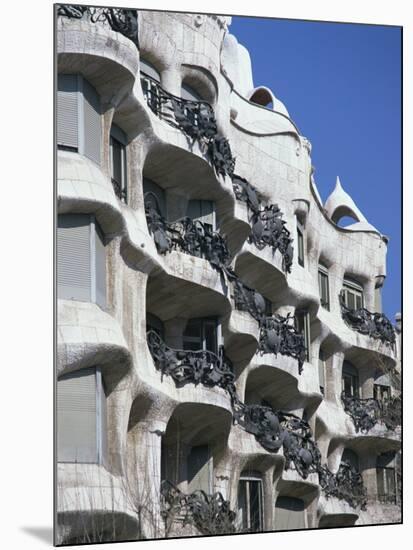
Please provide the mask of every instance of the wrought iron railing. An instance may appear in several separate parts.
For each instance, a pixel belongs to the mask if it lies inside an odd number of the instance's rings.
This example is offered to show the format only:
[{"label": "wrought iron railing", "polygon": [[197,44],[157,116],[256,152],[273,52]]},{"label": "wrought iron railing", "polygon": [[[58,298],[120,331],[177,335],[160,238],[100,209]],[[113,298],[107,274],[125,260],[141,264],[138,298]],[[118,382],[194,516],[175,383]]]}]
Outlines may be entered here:
[{"label": "wrought iron railing", "polygon": [[181,387],[191,382],[196,385],[200,383],[207,387],[211,387],[218,386],[228,392],[231,397],[235,395],[235,388],[234,381],[235,377],[232,364],[225,356],[223,346],[220,346],[218,355],[208,350],[196,350],[198,351],[174,349],[166,345],[157,332],[151,330],[147,332],[147,343],[157,369],[161,372],[162,376],[166,375],[172,377],[177,386]]},{"label": "wrought iron railing", "polygon": [[326,497],[335,497],[341,500],[345,500],[349,505],[355,508],[360,506],[362,510],[366,510],[367,500],[367,493],[364,485],[362,476],[354,466],[344,459],[341,463],[339,468],[336,474],[332,473],[326,466],[321,466],[319,470],[319,480]]},{"label": "wrought iron railing", "polygon": [[232,179],[234,193],[237,199],[247,204],[249,212],[249,220],[251,227],[251,233],[248,240],[253,243],[260,250],[269,245],[274,251],[279,250],[283,259],[283,270],[290,273],[293,259],[293,240],[289,231],[286,226],[286,222],[282,219],[283,215],[277,204],[263,205],[260,197],[256,189],[246,180],[235,174]]},{"label": "wrought iron railing", "polygon": [[289,314],[285,317],[275,313],[270,317],[264,318],[261,323],[260,338],[258,350],[260,354],[272,353],[277,355],[278,353],[292,357],[298,361],[299,375],[302,372],[303,364],[306,359],[306,351],[305,338],[303,334],[297,330],[295,318]]},{"label": "wrought iron railing", "polygon": [[141,71],[141,81],[143,94],[148,106],[155,115],[188,136],[193,142],[197,141],[207,155],[217,174],[232,176],[234,169],[235,163],[228,140],[219,134],[214,112],[210,104],[204,101],[198,101],[183,99],[168,92],[153,78]]},{"label": "wrought iron railing", "polygon": [[132,41],[139,50],[138,27],[138,13],[136,9],[96,7],[78,5],[58,5],[56,14],[60,17],[65,17],[70,19],[87,20],[94,24],[100,24],[109,26],[112,30],[123,35]]},{"label": "wrought iron railing", "polygon": [[193,220],[187,216],[174,222],[167,222],[160,213],[151,201],[146,201],[145,208],[146,217],[149,230],[153,237],[159,253],[164,254],[173,250],[179,250],[185,253],[207,259],[214,267],[221,268],[225,268],[230,262],[230,255],[225,238],[219,233],[212,230],[210,225],[197,220]]},{"label": "wrought iron railing", "polygon": [[365,308],[351,309],[346,306],[343,293],[340,293],[339,297],[341,308],[342,316],[347,325],[358,332],[367,335],[372,338],[379,339],[384,343],[391,346],[395,346],[395,330],[391,322],[384,314],[371,312]]},{"label": "wrought iron railing", "polygon": [[235,522],[236,514],[230,508],[230,504],[219,491],[209,495],[200,489],[190,494],[185,494],[169,481],[163,481],[161,485],[161,497],[162,515],[167,526],[168,531],[174,521],[178,521],[185,525],[190,524],[197,528],[203,535],[212,535],[232,533],[235,531]]},{"label": "wrought iron railing", "polygon": [[233,285],[233,295],[235,308],[240,311],[247,311],[259,324],[265,316],[266,312],[266,303],[264,297],[257,291],[247,286],[234,274]]},{"label": "wrought iron railing", "polygon": [[377,423],[381,422],[385,424],[388,429],[394,431],[397,427],[401,425],[401,397],[391,397],[382,401],[372,398],[362,399],[357,397],[346,395],[343,391],[341,397],[344,406],[344,410],[351,416],[357,432],[367,432],[373,428]]}]

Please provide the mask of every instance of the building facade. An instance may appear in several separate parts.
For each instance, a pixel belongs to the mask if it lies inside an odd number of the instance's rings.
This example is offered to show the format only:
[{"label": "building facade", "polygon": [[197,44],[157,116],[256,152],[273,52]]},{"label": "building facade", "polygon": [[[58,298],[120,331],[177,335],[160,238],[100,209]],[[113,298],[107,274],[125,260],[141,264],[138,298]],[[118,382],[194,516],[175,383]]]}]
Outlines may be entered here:
[{"label": "building facade", "polygon": [[[395,328],[381,312],[380,294],[386,275],[387,238],[368,222],[339,182],[324,205],[314,180],[310,141],[302,136],[283,105],[266,86],[254,87],[249,52],[229,33],[230,17],[61,5],[56,7],[57,45],[57,287],[58,291],[56,485],[56,539],[59,544],[241,532],[253,532],[399,522],[401,491],[400,464],[400,317]],[[346,229],[338,224],[345,215],[355,219]]]}]

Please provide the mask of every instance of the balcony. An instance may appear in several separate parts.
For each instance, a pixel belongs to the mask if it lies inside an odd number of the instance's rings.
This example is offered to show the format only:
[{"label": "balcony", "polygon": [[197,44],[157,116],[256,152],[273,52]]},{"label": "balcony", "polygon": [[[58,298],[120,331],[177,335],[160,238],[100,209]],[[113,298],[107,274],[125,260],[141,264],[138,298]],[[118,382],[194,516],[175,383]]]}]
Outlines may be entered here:
[{"label": "balcony", "polygon": [[210,104],[204,101],[198,101],[183,99],[168,92],[153,78],[141,71],[141,81],[143,94],[148,106],[156,116],[182,132],[191,139],[193,144],[196,140],[203,151],[207,156],[216,173],[223,176],[227,175],[232,176],[234,169],[235,163],[228,140],[224,137],[219,135],[214,112]]},{"label": "balcony", "polygon": [[355,467],[351,465],[349,461],[342,460],[337,473],[333,474],[326,466],[322,466],[319,471],[319,476],[320,484],[326,497],[335,497],[346,502],[353,508],[361,507],[362,511],[366,509],[367,501],[366,490],[364,486],[362,477]]},{"label": "balcony", "polygon": [[79,5],[58,5],[57,12],[58,17],[65,17],[71,19],[86,20],[93,24],[98,24],[110,27],[113,31],[121,34],[132,41],[139,50],[138,29],[138,13],[136,9],[92,7]]},{"label": "balcony", "polygon": [[389,319],[383,313],[373,313],[365,308],[351,309],[345,305],[343,292],[339,296],[342,316],[347,325],[354,330],[362,334],[367,335],[372,338],[376,339],[394,348],[396,340],[395,335],[395,330]]},{"label": "balcony", "polygon": [[161,494],[162,516],[164,518],[167,535],[170,531],[173,523],[178,521],[184,526],[189,524],[194,526],[198,531],[204,535],[211,535],[226,534],[235,532],[235,522],[236,514],[230,508],[230,503],[224,499],[223,495],[219,492],[209,495],[202,490],[198,490],[190,494],[186,494],[181,491],[169,481],[163,481],[161,487]]},{"label": "balcony", "polygon": [[218,386],[228,392],[231,397],[235,396],[234,374],[232,364],[225,356],[223,346],[219,347],[219,355],[207,350],[200,350],[196,351],[188,350],[176,350],[171,348],[166,345],[157,332],[151,330],[147,332],[147,343],[157,369],[161,372],[162,376],[166,375],[172,377],[177,387],[181,387],[191,382],[196,385],[200,383],[207,387],[211,387]]},{"label": "balcony", "polygon": [[219,233],[212,230],[209,225],[197,220],[193,220],[187,217],[181,219],[171,223],[166,221],[151,201],[146,201],[145,208],[145,212],[149,231],[153,236],[157,249],[160,254],[165,254],[174,250],[179,250],[187,254],[203,258],[209,261],[213,267],[220,269],[225,268],[230,262],[230,255],[226,241]]},{"label": "balcony", "polygon": [[298,361],[298,366],[299,374],[302,374],[303,365],[306,358],[306,348],[304,335],[297,330],[295,318],[289,314],[285,317],[275,313],[272,317],[267,317],[262,320],[261,325],[260,339],[258,351],[261,355],[269,353],[286,355],[292,357]]},{"label": "balcony", "polygon": [[247,204],[249,212],[249,220],[251,227],[251,233],[248,241],[252,243],[260,250],[267,246],[271,247],[274,251],[279,250],[283,259],[283,271],[290,273],[293,259],[293,252],[292,239],[289,231],[286,227],[286,223],[282,218],[283,214],[277,204],[272,204],[263,206],[256,190],[247,180],[238,176],[234,175],[232,179],[234,192],[237,199]]},{"label": "balcony", "polygon": [[319,451],[313,439],[311,430],[307,422],[292,414],[276,411],[272,407],[264,405],[246,405],[238,400],[234,408],[234,421],[240,425],[247,432],[254,435],[259,444],[270,452],[277,452],[282,447],[285,459],[285,469],[289,469],[292,465],[302,478],[306,479],[310,473],[318,472],[321,456]]},{"label": "balcony", "polygon": [[401,397],[391,397],[383,401],[372,398],[366,399],[361,399],[357,397],[347,395],[343,392],[341,397],[345,412],[350,415],[352,419],[357,432],[361,432],[366,433],[372,429],[377,423],[382,422],[388,430],[394,431],[397,427],[401,425]]}]

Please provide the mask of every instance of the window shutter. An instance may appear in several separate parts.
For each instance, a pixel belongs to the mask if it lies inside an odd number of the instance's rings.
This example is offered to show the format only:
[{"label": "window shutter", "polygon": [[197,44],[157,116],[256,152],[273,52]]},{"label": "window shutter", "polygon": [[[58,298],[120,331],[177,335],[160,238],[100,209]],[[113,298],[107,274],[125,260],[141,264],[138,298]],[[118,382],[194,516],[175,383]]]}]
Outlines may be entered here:
[{"label": "window shutter", "polygon": [[84,102],[83,106],[84,114],[84,154],[99,165],[101,161],[101,117],[100,100],[96,91],[87,80],[83,79],[83,94]]},{"label": "window shutter", "polygon": [[101,308],[106,309],[106,252],[103,235],[97,224],[95,222],[95,243],[96,265],[96,302]]},{"label": "window shutter", "polygon": [[325,362],[321,359],[319,358],[318,364],[319,380],[319,384],[320,388],[325,388]]},{"label": "window shutter", "polygon": [[208,494],[212,493],[212,458],[210,455],[209,450],[207,445],[201,445],[199,446],[192,447],[188,457],[188,492],[191,493],[197,490],[203,490]]},{"label": "window shutter", "polygon": [[57,258],[58,297],[62,299],[68,299],[84,301],[91,301],[91,261],[90,238],[90,216],[77,214],[59,215],[58,220]]},{"label": "window shutter", "polygon": [[74,148],[77,150],[79,145],[78,140],[78,104],[79,100],[78,85],[78,79],[77,75],[65,74],[59,74],[58,79],[57,104],[57,143],[66,147]]},{"label": "window shutter", "polygon": [[96,376],[95,369],[84,369],[84,370],[66,375],[59,379],[57,385],[57,419],[58,461],[63,462],[97,463],[98,459],[97,446],[97,427],[96,416],[97,412],[96,393]]},{"label": "window shutter", "polygon": [[275,526],[275,530],[281,530],[302,529],[306,527],[304,502],[300,499],[289,497],[278,497],[276,503]]}]

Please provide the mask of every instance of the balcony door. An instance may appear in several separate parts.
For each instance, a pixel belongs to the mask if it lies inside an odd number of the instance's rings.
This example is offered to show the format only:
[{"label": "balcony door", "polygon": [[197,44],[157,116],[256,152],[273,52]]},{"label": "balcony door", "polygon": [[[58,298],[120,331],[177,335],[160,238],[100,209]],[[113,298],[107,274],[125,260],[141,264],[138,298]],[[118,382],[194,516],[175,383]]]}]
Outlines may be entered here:
[{"label": "balcony door", "polygon": [[196,318],[194,319],[189,319],[186,326],[183,336],[183,346],[184,350],[191,350],[195,351],[202,350],[206,351],[207,350],[213,352],[214,354],[218,354],[218,324],[216,319],[204,318]]}]

